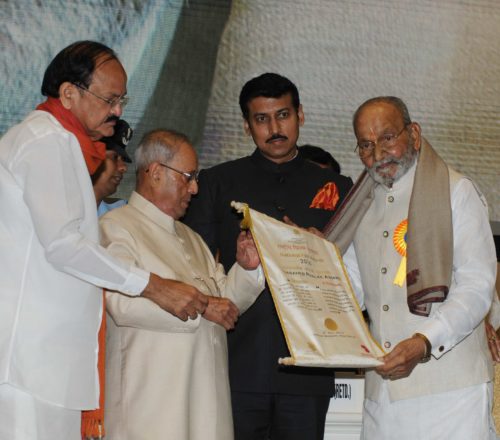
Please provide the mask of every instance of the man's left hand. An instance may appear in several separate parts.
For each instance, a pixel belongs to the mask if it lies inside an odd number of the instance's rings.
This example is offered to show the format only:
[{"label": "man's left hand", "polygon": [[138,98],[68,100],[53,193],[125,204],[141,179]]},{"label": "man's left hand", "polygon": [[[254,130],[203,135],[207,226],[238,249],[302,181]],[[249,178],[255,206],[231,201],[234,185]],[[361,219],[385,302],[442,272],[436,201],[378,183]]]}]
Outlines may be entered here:
[{"label": "man's left hand", "polygon": [[239,315],[239,310],[235,304],[226,298],[213,297],[209,296],[208,299],[208,305],[202,316],[204,318],[222,326],[227,330],[233,329]]},{"label": "man's left hand", "polygon": [[255,270],[259,266],[260,262],[260,258],[254,241],[251,232],[248,230],[240,232],[240,233],[237,239],[237,246],[236,259],[238,263],[243,269],[248,270]]},{"label": "man's left hand", "polygon": [[403,378],[409,376],[415,367],[422,359],[426,352],[426,346],[423,339],[416,337],[411,337],[413,338],[406,339],[397,344],[392,351],[383,357],[384,364],[376,368],[376,372],[386,379],[394,380]]}]

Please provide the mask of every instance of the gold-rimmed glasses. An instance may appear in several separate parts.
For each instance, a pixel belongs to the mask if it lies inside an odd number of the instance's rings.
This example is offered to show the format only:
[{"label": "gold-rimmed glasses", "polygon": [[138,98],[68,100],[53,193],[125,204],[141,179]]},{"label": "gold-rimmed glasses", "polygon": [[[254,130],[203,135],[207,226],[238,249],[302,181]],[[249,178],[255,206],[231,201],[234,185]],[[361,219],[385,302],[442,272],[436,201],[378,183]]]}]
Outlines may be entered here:
[{"label": "gold-rimmed glasses", "polygon": [[380,136],[375,142],[366,140],[357,143],[354,151],[358,151],[359,156],[362,158],[366,157],[372,154],[374,150],[376,145],[378,145],[385,150],[393,148],[396,144],[398,138],[405,130],[410,124],[406,124],[397,134],[390,133],[386,133]]}]

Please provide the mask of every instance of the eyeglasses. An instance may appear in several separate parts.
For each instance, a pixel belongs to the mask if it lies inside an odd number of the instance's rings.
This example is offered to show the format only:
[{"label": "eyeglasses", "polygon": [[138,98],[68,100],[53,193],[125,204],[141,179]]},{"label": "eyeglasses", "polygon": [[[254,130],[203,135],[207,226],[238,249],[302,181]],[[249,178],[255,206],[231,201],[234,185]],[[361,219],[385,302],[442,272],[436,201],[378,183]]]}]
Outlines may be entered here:
[{"label": "eyeglasses", "polygon": [[375,142],[371,141],[366,141],[358,142],[356,146],[354,151],[358,151],[359,156],[362,158],[366,157],[372,154],[377,144],[383,149],[387,150],[395,146],[398,138],[410,124],[406,124],[397,134],[388,133],[381,136]]},{"label": "eyeglasses", "polygon": [[185,172],[172,167],[160,162],[158,162],[160,165],[173,171],[183,175],[185,177],[186,177],[188,183],[195,181],[198,183],[199,177],[199,171]]},{"label": "eyeglasses", "polygon": [[124,108],[125,108],[129,101],[129,97],[125,96],[120,96],[113,98],[106,98],[94,93],[87,88],[75,83],[72,84],[84,91],[105,102],[112,108],[118,105],[123,109]]}]

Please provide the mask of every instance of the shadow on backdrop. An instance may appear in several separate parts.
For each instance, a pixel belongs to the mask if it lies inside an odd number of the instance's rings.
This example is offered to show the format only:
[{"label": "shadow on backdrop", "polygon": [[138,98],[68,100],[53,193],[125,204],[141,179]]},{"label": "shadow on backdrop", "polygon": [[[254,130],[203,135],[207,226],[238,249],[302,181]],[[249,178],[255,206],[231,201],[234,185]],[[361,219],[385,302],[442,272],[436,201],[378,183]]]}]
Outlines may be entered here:
[{"label": "shadow on backdrop", "polygon": [[201,141],[216,62],[220,39],[231,10],[232,0],[190,0],[184,3],[170,48],[161,70],[158,82],[144,113],[136,129],[134,148],[144,133],[154,128],[172,128],[188,135],[195,146]]}]

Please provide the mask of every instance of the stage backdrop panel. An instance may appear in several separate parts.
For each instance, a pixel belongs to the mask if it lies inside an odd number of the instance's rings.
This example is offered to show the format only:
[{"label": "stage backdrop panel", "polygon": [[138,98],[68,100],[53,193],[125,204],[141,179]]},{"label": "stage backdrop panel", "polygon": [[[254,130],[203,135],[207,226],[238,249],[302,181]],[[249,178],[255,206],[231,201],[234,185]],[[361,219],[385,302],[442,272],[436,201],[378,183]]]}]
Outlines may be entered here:
[{"label": "stage backdrop panel", "polygon": [[[500,221],[500,179],[497,169],[500,163],[500,25],[500,3],[496,0],[279,0],[49,0],[3,0],[0,4],[0,75],[0,133],[23,118],[42,98],[39,92],[44,69],[56,52],[76,39],[96,39],[116,49],[128,72],[130,103],[123,115],[137,131],[130,150],[145,131],[160,127],[175,128],[185,132],[192,138],[199,153],[201,166],[205,167],[250,153],[254,149],[251,140],[244,135],[237,100],[243,82],[265,71],[280,72],[296,82],[301,94],[306,120],[299,142],[318,145],[330,151],[342,165],[344,173],[356,178],[362,168],[355,152],[350,118],[357,106],[367,98],[384,94],[401,96],[407,103],[413,119],[422,124],[424,134],[444,158],[458,170],[474,178],[489,201],[492,220]],[[134,171],[131,167],[119,193],[127,197],[134,185]]]}]

